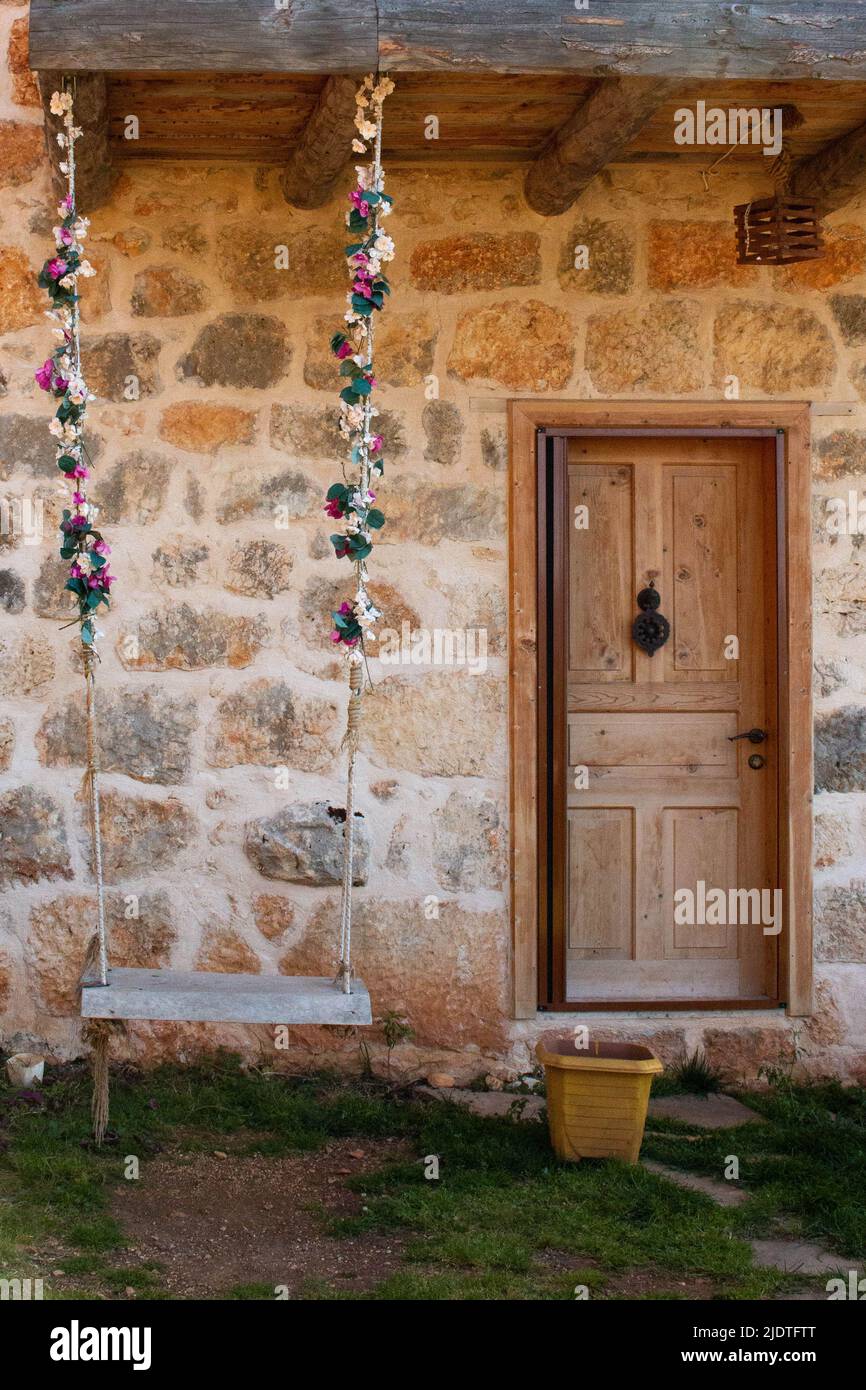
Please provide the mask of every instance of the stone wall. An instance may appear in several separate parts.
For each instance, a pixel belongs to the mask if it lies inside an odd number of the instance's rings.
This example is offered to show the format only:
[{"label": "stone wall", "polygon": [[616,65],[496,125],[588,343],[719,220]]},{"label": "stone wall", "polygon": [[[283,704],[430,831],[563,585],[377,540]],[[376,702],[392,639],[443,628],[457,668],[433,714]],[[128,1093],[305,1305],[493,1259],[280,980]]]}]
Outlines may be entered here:
[{"label": "stone wall", "polygon": [[[304,214],[284,205],[275,168],[156,165],[129,160],[110,204],[93,217],[91,247],[99,278],[86,282],[86,372],[99,398],[89,418],[97,465],[94,489],[120,581],[101,645],[100,690],[109,901],[115,963],[292,973],[328,971],[338,930],[334,854],[342,830],[344,673],[328,643],[328,611],[349,589],[349,569],[332,559],[320,503],[337,458],[336,380],[325,344],[343,313],[342,203]],[[374,553],[375,591],[389,626],[484,630],[488,669],[374,665],[358,797],[371,843],[359,867],[356,958],[379,1011],[405,1011],[417,1036],[399,1055],[406,1070],[446,1067],[460,1076],[526,1063],[537,1025],[508,1020],[506,628],[506,433],[502,402],[510,395],[721,400],[726,377],[738,377],[741,398],[866,399],[866,219],[860,207],[832,218],[826,260],[777,273],[735,267],[730,208],[756,190],[737,175],[735,157],[706,194],[696,168],[612,167],[567,216],[544,221],[524,205],[519,170],[466,166],[393,169],[394,296],[376,352],[387,444],[383,502],[390,520]],[[45,536],[0,535],[0,1040],[69,1056],[80,1050],[74,987],[94,920],[83,787],[82,683],[73,631],[65,628],[54,527],[62,497],[47,431],[50,406],[31,378],[51,341],[33,276],[50,248],[53,215],[34,88],[24,66],[24,9],[3,0],[0,39],[10,58],[0,97],[0,492],[14,503],[41,503]],[[747,1074],[800,1048],[813,1070],[866,1071],[866,609],[861,537],[828,534],[823,499],[861,488],[866,467],[866,403],[852,417],[816,419],[815,504],[817,758],[816,937],[819,1013],[796,1030],[781,1014],[598,1018],[599,1029],[648,1034],[667,1058],[696,1043]],[[270,1030],[136,1025],[124,1046],[148,1060],[221,1045],[275,1058]],[[358,1039],[296,1029],[289,1064],[325,1055],[354,1067]],[[589,269],[574,269],[574,247],[589,246]],[[287,247],[289,270],[274,269],[274,247]]]}]

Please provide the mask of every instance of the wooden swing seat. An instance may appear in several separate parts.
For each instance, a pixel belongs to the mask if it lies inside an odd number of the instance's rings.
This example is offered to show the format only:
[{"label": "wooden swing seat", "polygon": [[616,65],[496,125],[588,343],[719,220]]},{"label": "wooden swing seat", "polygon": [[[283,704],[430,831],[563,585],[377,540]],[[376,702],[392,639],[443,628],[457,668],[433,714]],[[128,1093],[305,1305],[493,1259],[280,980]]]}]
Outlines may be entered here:
[{"label": "wooden swing seat", "polygon": [[372,1021],[370,998],[366,987],[356,977],[351,994],[346,994],[330,977],[301,977],[129,968],[110,969],[108,985],[82,984],[81,1013],[84,1018],[290,1025],[370,1025]]}]

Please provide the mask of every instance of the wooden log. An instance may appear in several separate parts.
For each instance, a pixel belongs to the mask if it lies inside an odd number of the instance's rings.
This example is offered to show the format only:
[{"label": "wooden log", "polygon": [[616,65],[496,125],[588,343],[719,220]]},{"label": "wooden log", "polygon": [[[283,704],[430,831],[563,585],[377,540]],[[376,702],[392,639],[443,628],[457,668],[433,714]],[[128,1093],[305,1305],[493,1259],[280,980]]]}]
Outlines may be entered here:
[{"label": "wooden log", "polygon": [[30,13],[30,66],[100,71],[265,72],[275,71],[330,73],[374,70],[377,62],[376,0],[230,0],[34,0]]},{"label": "wooden log", "polygon": [[344,76],[331,76],[326,82],[289,163],[280,176],[280,184],[286,201],[297,208],[310,209],[321,207],[329,201],[350,159],[352,138],[356,133],[354,122],[357,107],[355,96],[361,79]]},{"label": "wooden log", "polygon": [[841,207],[866,190],[866,124],[862,124],[793,166],[789,184],[790,191],[796,196],[815,204],[821,216]]},{"label": "wooden log", "polygon": [[[112,190],[115,178],[109,145],[109,127],[106,77],[103,73],[75,73],[74,108],[75,124],[83,130],[82,138],[75,144],[77,201],[81,212],[87,216],[107,200]],[[53,187],[59,198],[65,194],[67,181],[59,166],[66,158],[66,150],[57,145],[56,134],[64,128],[59,118],[52,115],[49,109],[52,94],[62,88],[63,76],[61,72],[39,71],[38,83],[44,111],[46,147],[51,168]]]},{"label": "wooden log", "polygon": [[596,175],[626,148],[640,129],[670,94],[672,83],[653,79],[632,79],[609,78],[602,81],[552,137],[526,173],[524,190],[527,201],[533,210],[545,216],[560,214],[567,210]]},{"label": "wooden log", "polygon": [[30,0],[30,66],[101,71],[351,72],[380,66],[395,71],[568,71],[592,77],[608,75],[743,78],[771,80],[798,78],[866,79],[866,6],[859,0],[779,0],[736,4],[729,0],[592,0],[582,9],[570,0],[309,0],[142,0]]}]

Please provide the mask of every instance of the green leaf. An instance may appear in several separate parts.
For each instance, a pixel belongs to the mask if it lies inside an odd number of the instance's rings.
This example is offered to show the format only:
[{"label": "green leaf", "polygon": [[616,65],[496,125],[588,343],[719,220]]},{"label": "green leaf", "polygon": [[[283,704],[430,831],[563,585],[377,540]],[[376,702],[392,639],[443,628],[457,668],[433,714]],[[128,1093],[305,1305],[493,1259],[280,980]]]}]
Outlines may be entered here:
[{"label": "green leaf", "polygon": [[385,517],[382,511],[377,508],[372,508],[367,512],[366,519],[366,525],[373,529],[380,529],[385,523]]}]

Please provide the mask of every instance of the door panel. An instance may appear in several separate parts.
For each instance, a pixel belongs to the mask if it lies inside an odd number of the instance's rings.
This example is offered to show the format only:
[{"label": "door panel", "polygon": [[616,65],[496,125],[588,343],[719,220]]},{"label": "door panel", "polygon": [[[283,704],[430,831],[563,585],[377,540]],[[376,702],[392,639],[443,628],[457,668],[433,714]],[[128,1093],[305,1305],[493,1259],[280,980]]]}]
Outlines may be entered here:
[{"label": "door panel", "polygon": [[[773,452],[764,438],[572,438],[556,485],[565,524],[556,533],[561,551],[549,630],[565,639],[553,645],[553,674],[566,727],[565,753],[553,779],[554,816],[563,818],[563,834],[552,833],[559,943],[554,952],[565,976],[560,997],[571,1002],[768,999],[777,997],[777,937],[764,934],[762,921],[744,920],[745,890],[776,888],[776,712],[775,480]],[[653,654],[640,649],[632,635],[638,592],[653,583],[670,626],[669,640]],[[733,736],[753,726],[768,731],[760,746]]]}]

